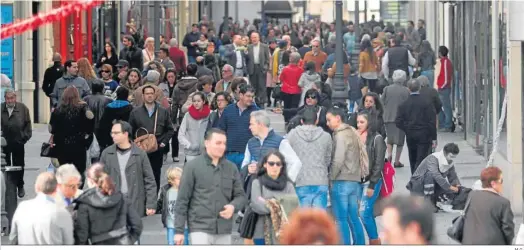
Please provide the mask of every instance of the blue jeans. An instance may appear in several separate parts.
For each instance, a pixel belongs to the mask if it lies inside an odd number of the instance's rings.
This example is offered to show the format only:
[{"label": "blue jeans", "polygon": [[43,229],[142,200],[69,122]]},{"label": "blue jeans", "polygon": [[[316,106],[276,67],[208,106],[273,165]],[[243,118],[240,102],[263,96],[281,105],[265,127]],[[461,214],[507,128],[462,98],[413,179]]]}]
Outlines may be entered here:
[{"label": "blue jeans", "polygon": [[366,194],[366,191],[369,185],[369,183],[362,184],[362,191],[363,189],[362,196],[360,206],[360,217],[366,231],[370,240],[374,240],[379,238],[377,228],[376,222],[374,216],[374,205],[377,199],[380,194],[382,183],[382,179],[378,179],[380,180],[376,183],[372,197],[368,197]]},{"label": "blue jeans", "polygon": [[[174,239],[175,233],[175,229],[173,228],[167,228],[167,239],[168,245],[175,245]],[[187,227],[184,231],[184,245],[189,245],[189,240],[188,231]]]},{"label": "blue jeans", "polygon": [[440,112],[438,116],[439,120],[439,128],[446,128],[448,129],[452,127],[452,118],[451,97],[451,88],[445,88],[438,91],[441,102],[442,102],[443,112]]},{"label": "blue jeans", "polygon": [[188,56],[188,62],[189,64],[194,63],[192,64],[196,63],[196,58],[192,56]]},{"label": "blue jeans", "polygon": [[255,245],[265,245],[265,239],[261,238],[263,239],[253,239],[254,246]]},{"label": "blue jeans", "polygon": [[243,153],[233,152],[229,152],[225,154],[227,159],[235,164],[239,170],[239,172],[242,167],[242,162],[244,159],[244,155]]},{"label": "blue jeans", "polygon": [[326,209],[328,201],[328,185],[313,185],[311,186],[303,186],[295,188],[301,207],[306,207],[319,208]]},{"label": "blue jeans", "polygon": [[332,188],[331,197],[332,203],[332,207],[336,223],[338,225],[342,241],[341,243],[345,245],[350,245],[352,236],[353,241],[353,245],[365,245],[365,239],[363,227],[359,215],[359,206],[358,201],[362,193],[361,185],[359,182],[349,181],[332,181]]},{"label": "blue jeans", "polygon": [[424,70],[426,71],[421,71],[420,75],[426,76],[429,80],[430,85],[429,86],[429,87],[433,87],[434,83],[434,70]]}]

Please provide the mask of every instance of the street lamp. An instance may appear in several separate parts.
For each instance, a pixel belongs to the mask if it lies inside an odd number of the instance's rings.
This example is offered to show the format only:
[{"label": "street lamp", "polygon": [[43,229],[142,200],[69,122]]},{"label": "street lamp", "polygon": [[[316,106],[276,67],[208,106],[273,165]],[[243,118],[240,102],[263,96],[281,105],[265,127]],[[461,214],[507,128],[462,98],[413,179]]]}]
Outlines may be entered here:
[{"label": "street lamp", "polygon": [[336,68],[336,72],[334,76],[332,87],[332,99],[333,103],[341,102],[345,103],[348,97],[346,85],[344,81],[343,65],[343,56],[345,56],[343,49],[343,26],[342,22],[343,14],[342,15],[343,4],[342,0],[336,0],[336,36],[336,48],[335,52]]},{"label": "street lamp", "polygon": [[223,28],[222,32],[225,33],[225,32],[229,31],[229,2],[230,1],[226,0],[224,2],[224,13]]}]

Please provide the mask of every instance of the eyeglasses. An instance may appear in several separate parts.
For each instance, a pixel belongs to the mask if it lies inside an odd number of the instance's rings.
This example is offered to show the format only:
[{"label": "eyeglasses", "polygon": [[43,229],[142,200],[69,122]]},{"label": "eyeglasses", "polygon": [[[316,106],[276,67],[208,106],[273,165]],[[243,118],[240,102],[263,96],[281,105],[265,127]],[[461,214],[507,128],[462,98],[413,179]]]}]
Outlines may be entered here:
[{"label": "eyeglasses", "polygon": [[314,95],[309,95],[311,96],[307,96],[307,98],[312,99],[316,99],[316,96]]},{"label": "eyeglasses", "polygon": [[277,167],[281,167],[282,165],[282,163],[280,162],[268,161],[267,164],[272,167],[276,165]]},{"label": "eyeglasses", "polygon": [[103,70],[100,72],[106,73],[110,73],[112,71],[107,70]]}]

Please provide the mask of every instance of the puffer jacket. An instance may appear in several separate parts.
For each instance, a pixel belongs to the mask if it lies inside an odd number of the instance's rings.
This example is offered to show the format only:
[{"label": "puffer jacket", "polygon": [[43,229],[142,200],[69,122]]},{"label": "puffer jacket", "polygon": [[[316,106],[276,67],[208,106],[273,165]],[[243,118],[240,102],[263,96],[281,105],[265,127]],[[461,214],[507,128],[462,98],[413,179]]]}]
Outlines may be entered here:
[{"label": "puffer jacket", "polygon": [[331,167],[330,180],[335,181],[341,180],[344,181],[350,181],[361,182],[361,162],[359,142],[359,137],[352,127],[346,124],[343,124],[334,131],[333,138],[333,149]]},{"label": "puffer jacket", "polygon": [[76,205],[76,216],[74,224],[74,228],[75,244],[82,245],[87,245],[89,240],[94,245],[131,245],[138,240],[142,232],[143,227],[141,218],[130,204],[124,197],[122,193],[116,192],[111,195],[106,196],[101,193],[98,188],[91,188],[82,193],[75,201]]}]

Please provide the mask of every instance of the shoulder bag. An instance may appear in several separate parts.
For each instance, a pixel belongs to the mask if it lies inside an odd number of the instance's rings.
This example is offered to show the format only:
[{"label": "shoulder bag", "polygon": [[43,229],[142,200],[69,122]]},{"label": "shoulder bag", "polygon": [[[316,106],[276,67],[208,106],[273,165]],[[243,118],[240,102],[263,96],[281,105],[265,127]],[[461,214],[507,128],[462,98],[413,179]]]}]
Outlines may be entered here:
[{"label": "shoulder bag", "polygon": [[[258,214],[252,210],[251,206],[248,204],[245,209],[244,216],[238,228],[238,232],[239,232],[241,238],[247,239],[251,239],[253,238],[257,222],[259,218]],[[258,182],[260,183],[260,188],[261,194],[262,196],[262,183]]]},{"label": "shoulder bag", "polygon": [[468,198],[464,209],[459,216],[454,219],[453,218],[452,224],[448,229],[447,231],[447,235],[452,239],[460,243],[462,243],[463,238],[464,226],[466,218],[466,214],[470,204],[471,198]]},{"label": "shoulder bag", "polygon": [[[142,127],[138,129],[135,133],[135,138],[134,142],[139,148],[143,150],[147,153],[151,153],[157,151],[158,149],[158,144],[156,138],[156,132],[158,113],[159,112],[158,108],[158,106],[155,114],[155,118],[153,134],[149,134],[149,133],[146,129]],[[138,136],[138,130],[142,130],[146,131],[146,134],[139,137]]]}]

